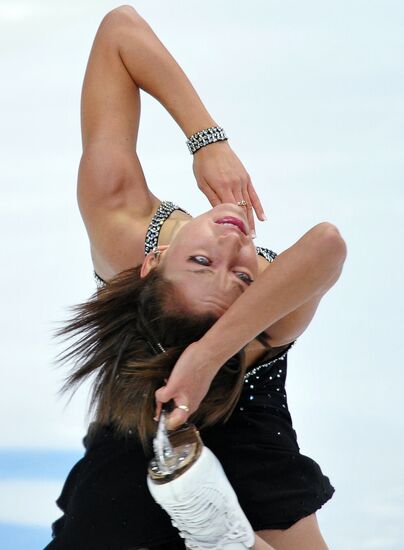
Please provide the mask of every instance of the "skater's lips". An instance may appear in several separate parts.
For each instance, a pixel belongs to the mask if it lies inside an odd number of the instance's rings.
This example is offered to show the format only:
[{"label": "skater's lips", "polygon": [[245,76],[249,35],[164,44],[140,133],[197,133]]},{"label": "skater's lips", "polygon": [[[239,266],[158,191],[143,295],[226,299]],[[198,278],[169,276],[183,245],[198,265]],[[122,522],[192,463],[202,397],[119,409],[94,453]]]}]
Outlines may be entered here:
[{"label": "skater's lips", "polygon": [[215,223],[220,224],[224,224],[226,223],[231,224],[238,228],[244,235],[248,235],[247,234],[244,222],[241,220],[232,216],[226,216],[224,217],[219,219],[215,221]]}]

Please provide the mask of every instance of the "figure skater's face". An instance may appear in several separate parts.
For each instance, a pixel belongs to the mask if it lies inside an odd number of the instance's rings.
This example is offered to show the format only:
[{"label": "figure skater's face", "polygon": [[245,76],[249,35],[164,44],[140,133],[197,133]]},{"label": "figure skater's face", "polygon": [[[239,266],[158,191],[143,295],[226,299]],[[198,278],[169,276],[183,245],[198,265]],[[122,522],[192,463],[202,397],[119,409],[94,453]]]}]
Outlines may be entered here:
[{"label": "figure skater's face", "polygon": [[[214,313],[219,317],[248,287],[258,274],[258,261],[255,246],[252,240],[245,208],[231,203],[223,203],[203,214],[183,223],[168,247],[158,247],[162,250],[159,262],[164,278],[175,284],[188,307],[198,313]],[[240,221],[241,229],[235,225],[225,225],[224,223],[229,216]]]}]

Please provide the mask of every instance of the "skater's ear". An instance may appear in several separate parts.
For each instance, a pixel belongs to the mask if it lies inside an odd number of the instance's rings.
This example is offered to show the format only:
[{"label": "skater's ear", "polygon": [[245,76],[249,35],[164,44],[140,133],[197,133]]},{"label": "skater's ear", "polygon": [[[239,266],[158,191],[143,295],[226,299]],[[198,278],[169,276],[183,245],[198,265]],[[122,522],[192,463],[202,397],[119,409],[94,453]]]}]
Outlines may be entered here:
[{"label": "skater's ear", "polygon": [[151,270],[156,268],[162,265],[163,256],[165,251],[169,248],[169,245],[162,245],[151,251],[147,254],[142,264],[140,273],[140,277],[143,278],[148,275]]}]

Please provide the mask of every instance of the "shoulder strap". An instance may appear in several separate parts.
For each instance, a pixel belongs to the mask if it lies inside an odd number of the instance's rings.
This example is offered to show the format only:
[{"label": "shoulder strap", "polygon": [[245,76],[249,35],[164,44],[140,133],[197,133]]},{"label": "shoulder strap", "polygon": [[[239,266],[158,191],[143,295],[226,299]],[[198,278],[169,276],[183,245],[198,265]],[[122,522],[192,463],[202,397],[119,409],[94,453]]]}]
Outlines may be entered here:
[{"label": "shoulder strap", "polygon": [[146,233],[145,242],[145,255],[147,255],[157,244],[160,231],[163,224],[173,211],[177,210],[181,210],[185,213],[190,215],[186,210],[176,205],[170,201],[162,201],[156,212],[153,217],[149,225]]},{"label": "shoulder strap", "polygon": [[264,257],[267,261],[271,262],[276,258],[277,254],[277,253],[269,249],[264,247],[256,246],[257,255],[260,255]]},{"label": "shoulder strap", "polygon": [[96,283],[97,288],[101,288],[101,287],[105,286],[106,282],[95,272],[95,269],[93,272],[95,281]]},{"label": "shoulder strap", "polygon": [[265,363],[272,360],[276,359],[283,358],[287,353],[296,343],[296,339],[288,343],[281,346],[273,347],[267,342],[267,335],[264,333],[260,333],[256,338],[266,347],[267,351],[263,357],[259,360],[259,364]]}]

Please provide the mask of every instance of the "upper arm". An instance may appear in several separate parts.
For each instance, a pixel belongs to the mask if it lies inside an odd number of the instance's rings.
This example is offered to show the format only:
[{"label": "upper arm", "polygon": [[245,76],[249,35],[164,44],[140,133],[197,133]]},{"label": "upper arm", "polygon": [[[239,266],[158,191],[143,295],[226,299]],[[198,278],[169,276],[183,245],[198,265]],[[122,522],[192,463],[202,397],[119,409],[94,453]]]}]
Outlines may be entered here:
[{"label": "upper arm", "polygon": [[317,295],[296,309],[274,323],[267,329],[263,332],[268,336],[267,340],[272,347],[276,347],[285,345],[294,341],[306,330],[314,316],[323,295]]},{"label": "upper arm", "polygon": [[144,256],[143,240],[148,220],[160,201],[149,190],[136,151],[136,147],[140,116],[140,91],[122,61],[119,50],[124,35],[136,29],[140,18],[131,6],[122,6],[107,13],[99,26],[90,53],[84,78],[81,97],[81,129],[83,144],[83,154],[79,166],[77,195],[81,214],[89,236],[95,269],[100,275],[108,278],[116,272],[140,262]]},{"label": "upper arm", "polygon": [[[267,342],[271,348],[280,348],[274,352],[276,356],[283,352],[306,330],[314,316],[323,295],[317,295],[305,303],[274,323],[263,332]],[[275,259],[271,261],[266,260],[261,256],[259,256],[259,267],[260,271],[267,269],[271,269],[271,264]]]},{"label": "upper arm", "polygon": [[149,190],[136,153],[120,147],[106,146],[99,144],[88,148],[81,158],[78,176],[77,197],[80,210],[89,237],[95,270],[104,278],[108,279],[118,272],[143,262],[144,256],[144,238],[149,223],[160,202]]}]

